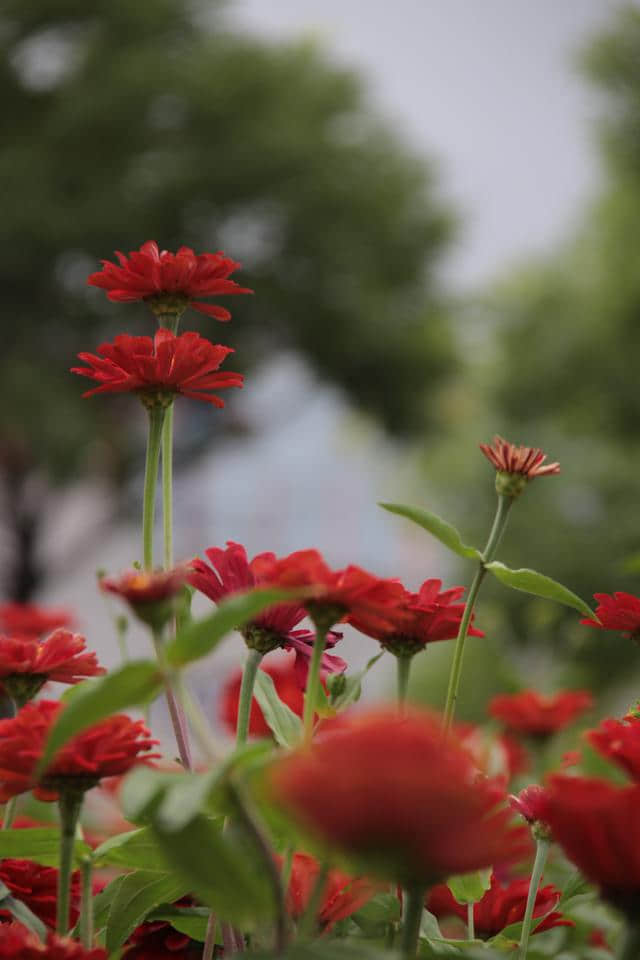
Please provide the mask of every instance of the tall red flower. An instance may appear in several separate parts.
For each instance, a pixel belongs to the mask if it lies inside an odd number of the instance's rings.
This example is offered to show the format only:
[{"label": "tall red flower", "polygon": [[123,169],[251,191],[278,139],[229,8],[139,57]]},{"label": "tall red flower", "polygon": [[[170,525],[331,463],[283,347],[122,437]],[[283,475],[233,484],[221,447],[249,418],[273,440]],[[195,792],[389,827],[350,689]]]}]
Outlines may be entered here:
[{"label": "tall red flower", "polygon": [[71,368],[71,372],[85,376],[100,384],[82,395],[86,397],[94,394],[132,392],[138,393],[147,405],[166,404],[176,393],[210,403],[220,408],[224,407],[224,401],[211,391],[232,387],[243,387],[243,375],[229,371],[218,372],[222,362],[234,349],[218,344],[213,344],[196,333],[187,332],[177,336],[167,329],[159,328],[153,338],[123,334],[116,337],[113,343],[104,343],[98,349],[99,356],[88,353],[79,353],[78,358],[89,366]]},{"label": "tall red flower", "polygon": [[603,755],[615,763],[627,772],[633,780],[640,783],[640,720],[633,718],[622,720],[609,718],[603,720],[599,728],[587,732],[586,736],[590,743]]},{"label": "tall red flower", "polygon": [[168,305],[181,312],[188,306],[220,321],[231,320],[229,311],[217,305],[199,302],[196,298],[235,294],[248,294],[254,291],[240,286],[228,277],[242,266],[220,252],[197,254],[189,247],[182,246],[175,254],[165,250],[160,251],[155,241],[147,241],[136,251],[130,252],[128,257],[116,250],[119,265],[103,259],[103,268],[89,276],[88,284],[104,289],[109,299],[116,302],[149,301],[152,307],[166,313]]},{"label": "tall red flower", "polygon": [[538,737],[548,737],[563,729],[582,713],[592,706],[593,699],[590,693],[584,690],[564,691],[548,697],[531,689],[514,694],[503,694],[493,697],[488,708],[490,715],[496,718],[509,730],[517,734]]},{"label": "tall red flower", "polygon": [[[44,866],[25,859],[2,859],[0,863],[0,880],[15,897],[22,902],[50,929],[55,930],[58,881],[58,869]],[[80,871],[74,871],[72,875],[70,894],[71,907],[70,914],[70,923],[75,926],[79,915],[81,891]],[[7,922],[13,920],[9,911],[0,910],[0,921]]]},{"label": "tall red flower", "polygon": [[[354,877],[337,869],[331,869],[328,874],[317,911],[317,925],[322,932],[328,931],[338,922],[356,912],[369,901],[380,888],[379,884],[366,877]],[[309,905],[320,871],[320,864],[316,859],[306,853],[295,853],[292,860],[290,878],[286,894],[286,903],[287,909],[292,918],[297,921],[302,917]]]},{"label": "tall red flower", "polygon": [[133,721],[125,715],[114,715],[100,722],[74,737],[57,753],[42,776],[36,779],[36,768],[50,731],[59,713],[64,707],[61,703],[44,700],[27,704],[12,718],[0,720],[0,802],[5,802],[12,797],[33,789],[36,796],[44,800],[54,800],[62,789],[84,790],[95,786],[101,778],[123,774],[143,758],[147,759],[156,755],[147,753],[157,741],[152,740],[142,721]]},{"label": "tall red flower", "polygon": [[517,446],[503,439],[500,435],[495,435],[491,444],[480,443],[480,449],[497,471],[512,474],[518,474],[530,479],[537,477],[556,474],[560,472],[560,465],[556,462],[545,464],[546,455],[541,449],[524,446]]},{"label": "tall red flower", "polygon": [[[515,879],[504,885],[500,883],[497,877],[493,873],[490,888],[478,902],[473,905],[475,936],[485,939],[495,936],[511,924],[523,921],[529,889],[529,878]],[[560,900],[561,891],[551,884],[538,889],[533,914],[534,919],[545,918],[534,927],[532,933],[539,933],[558,926],[575,926],[574,922],[566,918],[554,909]],[[437,917],[456,916],[467,921],[467,906],[457,902],[446,884],[433,887],[426,900],[427,909]]]},{"label": "tall red flower", "polygon": [[601,593],[595,594],[594,597],[598,602],[595,613],[597,619],[584,619],[580,621],[582,624],[602,629],[620,631],[623,635],[636,640],[640,640],[640,598],[624,592],[617,592],[612,595]]},{"label": "tall red flower", "polygon": [[107,960],[107,951],[101,948],[95,948],[87,949],[77,942],[67,938],[62,938],[53,933],[49,934],[46,943],[42,943],[36,935],[20,924],[14,922],[0,925],[0,960]]},{"label": "tall red flower", "polygon": [[452,875],[520,859],[531,850],[526,827],[512,827],[503,789],[496,782],[480,778],[468,752],[444,733],[439,718],[429,713],[413,712],[401,718],[396,711],[378,711],[342,721],[339,727],[316,740],[311,747],[301,748],[274,764],[271,781],[275,799],[318,837],[359,858],[370,872],[410,885],[430,885]]},{"label": "tall red flower", "polygon": [[69,611],[63,609],[45,608],[30,604],[8,603],[0,605],[0,633],[15,636],[33,636],[38,637],[59,627],[67,627],[72,624],[73,618]]},{"label": "tall red flower", "polygon": [[42,642],[34,637],[0,636],[0,685],[19,703],[34,696],[47,680],[70,684],[75,684],[86,678],[103,674],[106,670],[99,666],[95,652],[86,652],[85,637],[59,628]]}]

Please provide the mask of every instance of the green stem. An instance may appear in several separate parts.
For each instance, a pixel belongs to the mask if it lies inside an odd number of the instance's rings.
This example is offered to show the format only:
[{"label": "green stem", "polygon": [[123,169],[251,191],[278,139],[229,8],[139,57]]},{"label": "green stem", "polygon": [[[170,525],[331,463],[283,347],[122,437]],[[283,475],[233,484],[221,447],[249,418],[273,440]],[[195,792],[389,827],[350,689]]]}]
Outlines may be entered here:
[{"label": "green stem", "polygon": [[93,943],[93,908],[92,861],[88,858],[84,858],[81,863],[82,889],[81,909],[79,925],[79,929],[81,942],[85,949],[90,950]]},{"label": "green stem", "polygon": [[[185,770],[191,770],[193,765],[189,738],[188,727],[183,707],[178,698],[174,689],[172,680],[167,676],[165,680],[165,694],[169,713],[181,762]],[[161,669],[164,665],[164,658],[162,648],[162,639],[160,631],[153,629],[153,640],[157,659]]]},{"label": "green stem", "polygon": [[313,647],[308,673],[304,704],[303,718],[304,742],[309,743],[312,737],[315,711],[320,685],[320,669],[322,657],[325,648],[326,632],[316,625],[316,637]]},{"label": "green stem", "polygon": [[313,886],[305,909],[298,925],[298,939],[303,940],[313,938],[317,932],[318,922],[318,915],[320,911],[323,896],[326,890],[329,871],[328,863],[324,862],[320,865],[319,871]]},{"label": "green stem", "polygon": [[397,695],[398,705],[400,712],[405,712],[407,696],[410,672],[413,658],[408,656],[396,656],[397,672]]},{"label": "green stem", "polygon": [[624,929],[620,948],[617,955],[617,960],[637,960],[640,955],[640,924],[636,921],[627,924],[625,931]]},{"label": "green stem", "polygon": [[535,859],[530,881],[529,890],[521,934],[518,960],[525,960],[527,952],[536,898],[550,846],[550,840],[538,837],[537,842]]},{"label": "green stem", "polygon": [[8,800],[5,806],[2,825],[2,830],[6,830],[11,828],[15,817],[17,806],[17,798],[14,796]]},{"label": "green stem", "polygon": [[421,922],[424,904],[425,890],[421,887],[413,887],[405,890],[406,903],[402,929],[401,951],[405,960],[414,960],[417,950]]},{"label": "green stem", "polygon": [[281,880],[285,895],[288,890],[291,877],[292,868],[294,853],[294,849],[293,845],[289,845],[285,850],[283,859],[281,875]]},{"label": "green stem", "polygon": [[250,649],[243,670],[239,699],[236,736],[236,745],[240,746],[246,744],[249,728],[251,707],[256,676],[263,654],[254,649]]},{"label": "green stem", "polygon": [[157,406],[148,407],[149,420],[149,428],[146,454],[143,505],[143,563],[146,570],[153,570],[153,537],[156,491],[162,431],[165,414],[164,408]]},{"label": "green stem", "polygon": [[498,547],[505,530],[510,509],[514,498],[503,495],[498,495],[498,504],[492,528],[480,562],[470,588],[455,644],[453,659],[449,679],[444,715],[446,732],[450,729],[453,722],[457,701],[460,682],[465,644],[477,597],[486,572],[484,564],[493,560]]},{"label": "green stem", "polygon": [[163,533],[164,543],[163,562],[165,570],[171,569],[173,565],[173,416],[174,406],[173,401],[166,410],[162,432],[162,492],[163,514]]},{"label": "green stem", "polygon": [[202,960],[213,960],[213,957],[216,943],[217,921],[217,915],[212,911],[209,915],[206,932],[204,947],[203,946]]},{"label": "green stem", "polygon": [[467,939],[471,940],[475,940],[475,929],[474,908],[475,904],[470,902],[467,906]]},{"label": "green stem", "polygon": [[57,902],[57,921],[56,930],[59,935],[64,936],[68,933],[69,927],[70,903],[70,890],[76,829],[84,797],[82,793],[67,790],[61,792],[58,801],[58,805],[60,816],[60,847]]}]

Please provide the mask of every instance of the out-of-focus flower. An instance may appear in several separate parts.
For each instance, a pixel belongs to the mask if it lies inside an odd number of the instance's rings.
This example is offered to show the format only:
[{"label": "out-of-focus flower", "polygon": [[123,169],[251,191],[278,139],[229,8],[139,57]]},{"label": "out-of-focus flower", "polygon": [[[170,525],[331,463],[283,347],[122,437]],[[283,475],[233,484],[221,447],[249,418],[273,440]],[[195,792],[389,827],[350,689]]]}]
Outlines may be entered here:
[{"label": "out-of-focus flower", "polygon": [[587,732],[586,736],[589,742],[603,755],[626,771],[635,782],[640,782],[640,719],[621,720],[606,718],[598,728]]},{"label": "out-of-focus flower", "polygon": [[68,627],[73,623],[73,618],[70,612],[64,609],[44,608],[30,604],[9,603],[0,605],[0,633],[12,636],[31,637],[39,637],[54,630],[59,627]]},{"label": "out-of-focus flower", "polygon": [[520,495],[529,481],[537,477],[552,475],[560,472],[560,467],[558,462],[545,464],[546,455],[541,449],[515,445],[495,434],[492,444],[480,443],[480,449],[496,470],[496,490],[499,494],[514,498]]},{"label": "out-of-focus flower", "polygon": [[328,842],[363,860],[368,871],[408,885],[430,885],[450,875],[513,861],[526,856],[531,848],[526,828],[511,826],[511,813],[504,803],[505,793],[497,783],[479,777],[469,753],[450,737],[444,738],[440,719],[430,713],[412,712],[401,718],[396,711],[379,711],[344,720],[340,726],[273,765],[272,787],[276,800],[295,815],[301,824]]},{"label": "out-of-focus flower", "polygon": [[508,781],[529,768],[530,760],[528,753],[519,741],[507,733],[487,730],[487,728],[468,724],[456,724],[455,732],[461,742],[471,753],[481,772],[490,777],[502,776]]},{"label": "out-of-focus flower", "polygon": [[[321,931],[328,931],[338,922],[356,912],[369,901],[380,888],[379,884],[366,877],[354,877],[336,869],[331,869],[328,874],[317,911],[317,925]],[[305,853],[295,853],[292,859],[290,878],[286,896],[287,909],[292,918],[297,921],[302,917],[308,906],[320,872],[320,865],[316,859]],[[277,858],[280,864],[283,858]]]},{"label": "out-of-focus flower", "polygon": [[539,785],[533,784],[520,790],[519,794],[510,796],[509,801],[513,809],[518,813],[531,825],[547,823],[545,814],[546,806],[546,792],[545,788]]},{"label": "out-of-focus flower", "polygon": [[[515,879],[504,885],[500,883],[494,873],[491,878],[491,887],[473,907],[475,932],[476,936],[485,939],[495,936],[511,924],[521,922],[524,918],[529,888],[529,878]],[[545,918],[534,927],[532,933],[539,933],[557,926],[575,926],[574,922],[566,918],[554,909],[561,897],[561,891],[551,884],[538,889],[533,914],[534,919]],[[427,909],[437,917],[456,916],[467,921],[467,906],[457,902],[448,887],[443,883],[432,888],[425,902]]]},{"label": "out-of-focus flower", "polygon": [[71,372],[87,377],[98,382],[98,386],[84,393],[84,397],[102,393],[136,392],[146,406],[167,406],[177,394],[208,402],[220,408],[224,407],[224,401],[212,391],[232,387],[242,387],[244,378],[241,374],[229,371],[219,372],[219,366],[234,349],[218,344],[214,344],[191,331],[177,336],[167,329],[161,328],[155,332],[154,338],[121,334],[111,343],[104,343],[98,349],[98,355],[81,352],[77,357],[89,366],[71,368]]},{"label": "out-of-focus flower", "polygon": [[[173,928],[167,921],[146,921],[137,927],[126,942],[120,960],[201,960],[203,948],[202,942],[195,940]],[[190,897],[185,897],[174,903],[175,907],[186,907],[193,906],[196,902]]]},{"label": "out-of-focus flower", "polygon": [[[58,878],[58,870],[53,867],[43,866],[26,859],[2,859],[0,863],[0,880],[15,897],[22,902],[47,926],[54,931],[56,926],[56,913]],[[70,922],[72,926],[76,924],[79,914],[81,891],[80,871],[73,871],[70,890]],[[13,918],[8,910],[0,910],[0,921],[9,923]]]},{"label": "out-of-focus flower", "polygon": [[140,761],[157,755],[146,753],[158,742],[151,739],[149,732],[141,721],[133,721],[125,715],[114,715],[98,723],[74,737],[60,749],[42,776],[36,779],[35,771],[50,731],[63,705],[58,702],[43,700],[25,705],[14,718],[0,720],[0,801],[5,802],[12,797],[32,789],[39,799],[55,800],[61,790],[83,791],[96,785],[101,778],[123,774]]},{"label": "out-of-focus flower", "polygon": [[49,933],[46,943],[42,943],[36,935],[20,924],[14,922],[0,925],[0,960],[107,960],[108,956],[106,950],[99,948],[86,949],[79,942],[66,938],[62,938],[53,933]]},{"label": "out-of-focus flower", "polygon": [[[295,670],[293,657],[287,655],[280,657],[269,658],[261,667],[272,679],[279,698],[298,716],[302,718],[304,702],[304,694],[298,682]],[[231,676],[224,686],[220,702],[220,718],[230,733],[234,734],[236,730],[242,670],[237,670]],[[248,733],[257,737],[266,737],[272,734],[265,720],[255,696],[252,700]]]},{"label": "out-of-focus flower", "polygon": [[58,629],[42,642],[34,637],[0,636],[0,684],[19,704],[31,699],[48,680],[74,685],[85,678],[103,674],[106,670],[99,666],[95,653],[86,651],[86,638],[63,629]]},{"label": "out-of-focus flower", "polygon": [[640,598],[624,592],[617,592],[612,595],[601,593],[595,594],[594,598],[598,603],[595,611],[596,619],[587,618],[580,621],[581,624],[602,629],[619,631],[624,635],[636,641],[640,640]]},{"label": "out-of-focus flower", "polygon": [[234,294],[248,294],[254,292],[227,278],[242,266],[220,252],[197,254],[189,247],[182,246],[175,254],[165,250],[160,251],[155,241],[147,241],[136,251],[130,252],[128,257],[116,250],[119,265],[103,259],[103,268],[88,277],[88,284],[104,289],[109,299],[117,302],[148,301],[153,311],[162,316],[173,313],[179,317],[187,306],[223,322],[232,319],[229,311],[217,305],[199,302],[197,298]]},{"label": "out-of-focus flower", "polygon": [[489,714],[499,720],[506,728],[514,733],[535,737],[546,738],[563,729],[594,703],[590,692],[583,690],[563,691],[548,697],[534,690],[526,690],[515,694],[503,694],[493,697],[488,706]]},{"label": "out-of-focus flower", "polygon": [[134,570],[128,571],[116,578],[102,577],[99,582],[102,591],[115,594],[128,603],[137,617],[151,626],[161,628],[175,612],[176,601],[188,579],[188,566],[181,566],[167,571],[148,571]]}]

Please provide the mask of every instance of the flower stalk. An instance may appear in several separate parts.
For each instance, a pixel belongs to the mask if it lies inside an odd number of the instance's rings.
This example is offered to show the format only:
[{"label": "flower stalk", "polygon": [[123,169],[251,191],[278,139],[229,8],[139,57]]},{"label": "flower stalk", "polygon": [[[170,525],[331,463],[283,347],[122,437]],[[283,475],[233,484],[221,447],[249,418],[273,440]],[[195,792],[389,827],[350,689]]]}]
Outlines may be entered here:
[{"label": "flower stalk", "polygon": [[547,837],[536,837],[536,854],[530,882],[528,895],[521,933],[518,960],[526,960],[529,939],[531,931],[534,909],[539,887],[551,842]]},{"label": "flower stalk", "polygon": [[60,848],[57,905],[57,919],[56,930],[59,935],[64,936],[69,932],[70,912],[70,891],[76,830],[84,797],[83,793],[79,791],[66,789],[61,791],[58,801],[58,805],[60,817]]},{"label": "flower stalk", "polygon": [[407,656],[396,656],[397,680],[397,698],[399,711],[403,713],[406,708],[406,704],[411,666],[413,657]]},{"label": "flower stalk", "polygon": [[162,492],[163,514],[163,564],[166,571],[173,567],[173,422],[174,406],[173,401],[166,409],[162,431]]},{"label": "flower stalk", "polygon": [[303,720],[304,742],[309,743],[312,737],[314,716],[320,688],[320,668],[326,640],[326,629],[318,627],[316,623],[316,637],[312,651],[307,679],[307,686],[305,694],[303,714]]},{"label": "flower stalk", "polygon": [[165,415],[165,410],[162,406],[154,404],[148,407],[149,427],[146,455],[143,502],[143,565],[146,570],[153,570],[153,541],[156,492],[162,434]]},{"label": "flower stalk", "polygon": [[414,960],[417,952],[421,921],[423,911],[425,890],[420,886],[409,887],[405,892],[406,906],[403,920],[401,942],[401,951],[405,960]]},{"label": "flower stalk", "polygon": [[17,798],[14,796],[9,799],[5,805],[2,826],[2,830],[6,830],[12,827],[16,812],[17,806]]},{"label": "flower stalk", "polygon": [[[180,761],[186,770],[191,770],[193,765],[188,729],[184,710],[173,687],[171,680],[168,676],[165,680],[165,694],[169,713],[178,749]],[[155,628],[152,632],[155,651],[158,662],[162,668],[164,661],[161,632]]]},{"label": "flower stalk", "polygon": [[236,745],[241,746],[246,743],[249,729],[251,707],[256,676],[263,654],[255,649],[249,649],[243,670],[239,699],[236,734]]},{"label": "flower stalk", "polygon": [[467,903],[467,940],[475,940],[475,922],[474,911],[475,903]]},{"label": "flower stalk", "polygon": [[82,888],[81,909],[79,923],[79,930],[81,943],[87,950],[91,949],[93,942],[93,891],[92,887],[93,875],[93,868],[91,859],[87,857],[82,860],[81,865]]}]

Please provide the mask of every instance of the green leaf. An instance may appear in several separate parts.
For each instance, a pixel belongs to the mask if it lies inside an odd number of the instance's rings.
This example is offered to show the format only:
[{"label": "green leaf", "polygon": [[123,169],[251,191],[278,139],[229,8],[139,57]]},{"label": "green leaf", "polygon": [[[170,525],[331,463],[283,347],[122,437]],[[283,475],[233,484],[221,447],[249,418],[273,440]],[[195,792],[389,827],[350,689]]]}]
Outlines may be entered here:
[{"label": "green leaf", "polygon": [[169,868],[166,860],[160,853],[153,835],[152,831],[147,828],[141,828],[136,830],[116,835],[107,840],[93,851],[91,857],[95,867],[115,866],[132,869],[141,869],[166,873]]},{"label": "green leaf", "polygon": [[125,876],[114,895],[109,912],[106,928],[106,949],[110,953],[116,950],[155,907],[162,903],[171,903],[189,892],[188,883],[173,874],[159,874],[155,872],[141,870]]},{"label": "green leaf", "polygon": [[383,937],[386,932],[387,925],[400,920],[401,916],[400,903],[398,898],[395,894],[387,893],[378,893],[353,915],[352,919],[368,938]]},{"label": "green leaf", "polygon": [[[0,831],[0,859],[7,858],[30,859],[44,866],[59,866],[60,831],[57,827],[46,828],[30,828]],[[74,852],[77,860],[92,853],[90,847],[77,838],[74,845]]]},{"label": "green leaf", "polygon": [[22,902],[14,897],[6,886],[0,881],[0,910],[5,910],[11,913],[14,918],[37,935],[41,941],[45,942],[47,935],[47,931],[45,926],[39,918]]},{"label": "green leaf", "polygon": [[[206,937],[208,922],[211,912],[208,907],[187,907],[167,906],[156,909],[147,917],[148,921],[166,921],[177,931],[184,934],[194,940],[204,942]],[[218,926],[218,942],[222,943],[220,936],[220,931]]]},{"label": "green leaf", "polygon": [[255,678],[254,695],[262,711],[266,722],[273,733],[278,744],[288,748],[296,746],[302,738],[302,721],[286,704],[281,701],[276,691],[273,679],[263,670],[258,670]]},{"label": "green leaf", "polygon": [[329,690],[329,702],[334,714],[342,711],[360,698],[362,682],[365,676],[384,654],[384,650],[368,661],[365,667],[360,671],[351,675],[343,674],[335,674],[329,677],[327,683]]},{"label": "green leaf", "polygon": [[206,618],[190,623],[175,636],[164,648],[167,663],[174,666],[181,666],[203,657],[212,652],[225,636],[253,618],[269,606],[301,596],[305,591],[299,591],[258,588],[250,591],[235,594],[220,603],[215,611]]},{"label": "green leaf", "polygon": [[[117,894],[119,889],[125,878],[125,875],[120,875],[112,881],[99,893],[93,899],[93,910],[94,928],[96,933],[100,933],[105,927],[107,922],[112,903]],[[74,929],[73,934],[77,938],[79,934],[79,920]]]},{"label": "green leaf", "polygon": [[445,546],[459,556],[469,559],[482,560],[482,554],[477,548],[465,545],[455,527],[435,514],[422,508],[390,503],[378,503],[382,508],[392,513],[405,517],[425,529],[435,537]]},{"label": "green leaf", "polygon": [[492,868],[487,868],[470,873],[449,877],[446,882],[453,896],[457,902],[464,905],[477,903],[482,898],[485,892],[489,890],[491,883]]},{"label": "green leaf", "polygon": [[485,564],[485,569],[492,573],[499,581],[511,588],[537,596],[552,600],[575,609],[592,619],[596,619],[594,613],[583,600],[567,588],[547,576],[530,569],[524,568],[513,570],[498,561],[493,561]]},{"label": "green leaf", "polygon": [[97,680],[86,681],[79,685],[75,694],[58,716],[49,736],[36,770],[36,775],[42,774],[58,750],[73,737],[87,728],[124,709],[145,704],[156,696],[162,688],[163,682],[157,664],[147,661],[133,661]]}]

